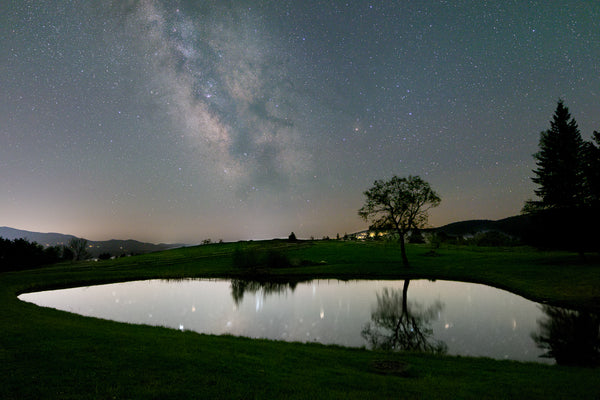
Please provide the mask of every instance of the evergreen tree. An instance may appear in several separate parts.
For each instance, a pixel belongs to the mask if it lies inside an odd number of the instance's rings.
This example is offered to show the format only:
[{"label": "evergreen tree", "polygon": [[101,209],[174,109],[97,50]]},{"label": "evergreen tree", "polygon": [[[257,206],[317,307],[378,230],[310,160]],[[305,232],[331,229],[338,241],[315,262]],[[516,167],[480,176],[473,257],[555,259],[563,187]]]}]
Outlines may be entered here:
[{"label": "evergreen tree", "polygon": [[535,191],[540,200],[526,202],[523,211],[531,216],[528,230],[525,234],[527,242],[539,247],[564,249],[577,251],[583,256],[584,252],[600,250],[596,237],[576,234],[594,229],[600,222],[600,133],[594,132],[594,142],[585,142],[582,138],[576,122],[570,115],[567,107],[559,100],[549,130],[541,132],[539,145],[540,149],[534,156],[537,167],[531,180],[539,186]]},{"label": "evergreen tree", "polygon": [[576,207],[582,204],[584,197],[584,185],[583,164],[582,160],[584,144],[576,122],[569,113],[568,108],[564,106],[563,101],[559,100],[549,130],[541,132],[539,144],[540,150],[533,155],[536,161],[537,169],[533,170],[535,175],[531,180],[539,186],[534,192],[541,199],[537,201],[529,201],[525,207],[526,212],[535,209],[562,208]]},{"label": "evergreen tree", "polygon": [[600,132],[594,130],[593,137],[593,141],[584,143],[583,158],[584,188],[585,193],[584,204],[588,207],[596,209],[600,207]]}]

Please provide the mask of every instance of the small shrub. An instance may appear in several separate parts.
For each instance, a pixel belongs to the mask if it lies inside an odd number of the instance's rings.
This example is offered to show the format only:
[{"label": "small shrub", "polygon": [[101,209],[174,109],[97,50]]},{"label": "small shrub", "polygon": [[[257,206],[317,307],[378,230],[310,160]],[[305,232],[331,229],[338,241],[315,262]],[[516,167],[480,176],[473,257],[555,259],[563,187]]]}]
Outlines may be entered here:
[{"label": "small shrub", "polygon": [[284,254],[280,252],[273,250],[267,251],[266,260],[266,264],[267,268],[283,268],[290,267],[291,265],[290,259]]},{"label": "small shrub", "polygon": [[443,240],[442,236],[438,233],[433,233],[430,237],[429,242],[432,248],[435,249],[439,249],[443,241]]},{"label": "small shrub", "polygon": [[420,244],[425,243],[425,240],[420,230],[414,229],[416,230],[411,231],[411,233],[408,239],[408,242],[414,244]]},{"label": "small shrub", "polygon": [[251,269],[255,268],[259,266],[259,256],[258,251],[254,248],[243,249],[241,248],[236,248],[233,254],[233,266],[237,268],[247,269]]},{"label": "small shrub", "polygon": [[272,249],[267,251],[254,248],[236,248],[233,254],[233,266],[237,268],[254,270],[260,267],[267,268],[283,268],[290,267],[293,265],[288,256],[282,252]]}]

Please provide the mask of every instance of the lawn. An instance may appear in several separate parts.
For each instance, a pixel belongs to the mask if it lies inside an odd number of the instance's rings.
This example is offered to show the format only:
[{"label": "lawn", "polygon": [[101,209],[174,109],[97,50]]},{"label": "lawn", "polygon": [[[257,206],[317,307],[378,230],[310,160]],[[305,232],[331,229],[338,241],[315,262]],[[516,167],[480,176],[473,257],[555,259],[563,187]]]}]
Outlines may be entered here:
[{"label": "lawn", "polygon": [[[407,248],[412,267],[403,269],[397,245],[382,243],[324,241],[291,243],[284,241],[267,241],[205,245],[107,261],[57,265],[35,270],[0,274],[0,371],[0,399],[44,398],[416,398],[600,398],[600,374],[598,369],[547,365],[462,357],[389,353],[314,344],[290,343],[198,334],[170,329],[119,323],[74,315],[21,302],[15,296],[25,291],[147,278],[210,277],[235,277],[248,276],[286,280],[303,280],[316,278],[365,279],[444,279],[484,283],[509,290],[535,301],[600,311],[600,260],[596,254],[583,260],[570,253],[540,252],[527,248],[494,249],[490,248],[444,247],[433,252],[428,246],[412,245]],[[232,255],[239,250],[263,253],[275,250],[291,262],[292,266],[277,268],[235,268]]]}]

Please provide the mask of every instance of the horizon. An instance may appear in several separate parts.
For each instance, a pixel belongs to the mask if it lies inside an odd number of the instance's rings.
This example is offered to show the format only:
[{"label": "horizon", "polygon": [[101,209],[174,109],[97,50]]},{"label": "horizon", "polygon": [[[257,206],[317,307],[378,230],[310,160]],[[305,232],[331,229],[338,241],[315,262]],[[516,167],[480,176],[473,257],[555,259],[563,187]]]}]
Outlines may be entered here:
[{"label": "horizon", "polygon": [[126,237],[149,243],[195,243],[209,238],[214,241],[261,240],[290,235],[319,238],[363,230],[367,224],[356,213],[365,200],[363,194],[376,180],[409,175],[421,176],[440,195],[442,203],[428,213],[431,227],[473,219],[498,220],[519,214],[526,200],[535,197],[532,177],[540,132],[548,129],[558,98],[563,99],[586,141],[600,126],[599,98],[600,76],[600,3],[538,3],[490,4],[466,1],[417,4],[405,2],[340,4],[316,0],[303,2],[261,1],[207,4],[183,0],[147,0],[125,4],[111,0],[96,2],[58,0],[44,5],[11,0],[2,3],[0,17],[0,87],[0,163],[0,224],[34,232],[58,231],[86,238]]},{"label": "horizon", "polygon": [[[102,242],[114,240],[119,241],[126,241],[130,240],[158,245],[172,245],[174,244],[188,246],[194,246],[202,244],[202,240],[210,239],[212,244],[218,243],[222,240],[225,243],[230,243],[248,241],[286,240],[293,231],[285,235],[275,237],[253,238],[243,238],[227,240],[220,238],[206,237],[189,242],[157,242],[147,241],[133,237],[121,238],[114,236],[109,236],[105,239],[91,238],[80,236],[74,234],[54,231],[48,231],[44,232],[6,226],[0,226],[0,230],[6,228],[19,231],[23,231],[38,234],[55,234],[69,236],[73,236],[93,242]],[[341,233],[337,231],[336,234],[330,235],[309,236],[305,237],[296,235],[299,240],[321,240],[326,237],[331,240],[336,239],[336,235],[339,233],[341,239],[345,234],[351,235],[369,231],[369,227],[354,231]],[[475,221],[489,221],[494,222],[517,216],[517,215],[495,220],[487,219],[474,219],[455,221],[445,224],[435,226],[429,225],[421,229],[436,229],[444,227],[448,225],[456,224]]]}]

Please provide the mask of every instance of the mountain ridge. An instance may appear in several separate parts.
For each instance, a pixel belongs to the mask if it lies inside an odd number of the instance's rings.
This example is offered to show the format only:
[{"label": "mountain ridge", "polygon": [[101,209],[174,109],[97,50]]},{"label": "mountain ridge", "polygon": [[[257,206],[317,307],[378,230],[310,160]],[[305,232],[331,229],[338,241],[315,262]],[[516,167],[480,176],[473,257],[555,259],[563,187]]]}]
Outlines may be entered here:
[{"label": "mountain ridge", "polygon": [[[164,243],[155,244],[155,243],[142,242],[134,239],[111,239],[103,241],[96,241],[88,240],[88,251],[94,258],[103,253],[108,253],[114,256],[130,254],[140,254],[171,249],[186,246],[186,244],[176,243],[172,244]],[[25,239],[31,242],[35,242],[45,247],[56,246],[68,246],[69,241],[79,237],[72,235],[53,232],[35,232],[3,226],[0,229],[0,237],[10,240],[19,239]]]}]

